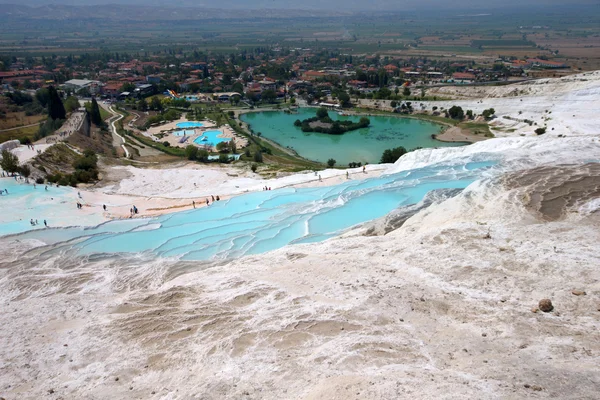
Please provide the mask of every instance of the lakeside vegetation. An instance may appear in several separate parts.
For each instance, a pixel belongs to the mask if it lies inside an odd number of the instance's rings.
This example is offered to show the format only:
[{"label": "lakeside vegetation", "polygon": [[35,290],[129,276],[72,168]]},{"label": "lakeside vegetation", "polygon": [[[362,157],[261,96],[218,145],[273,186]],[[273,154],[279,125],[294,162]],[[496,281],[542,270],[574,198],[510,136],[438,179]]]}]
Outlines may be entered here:
[{"label": "lakeside vegetation", "polygon": [[333,120],[329,117],[327,109],[321,108],[317,110],[316,117],[309,118],[301,121],[297,119],[294,123],[294,126],[300,127],[303,132],[313,132],[337,135],[343,134],[343,133],[359,129],[366,128],[370,125],[370,120],[366,117],[361,117],[359,122],[347,121],[341,121]]}]

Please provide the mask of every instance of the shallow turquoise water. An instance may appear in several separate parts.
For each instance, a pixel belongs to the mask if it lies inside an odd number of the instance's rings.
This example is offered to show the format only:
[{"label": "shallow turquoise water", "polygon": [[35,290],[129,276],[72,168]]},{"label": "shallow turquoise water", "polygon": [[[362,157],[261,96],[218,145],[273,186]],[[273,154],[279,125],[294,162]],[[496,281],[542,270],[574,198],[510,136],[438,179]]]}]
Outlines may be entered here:
[{"label": "shallow turquoise water", "polygon": [[176,126],[178,128],[191,128],[202,127],[203,125],[202,123],[198,122],[180,122],[182,123],[177,123]]},{"label": "shallow turquoise water", "polygon": [[[308,243],[321,241],[336,236],[355,225],[381,217],[400,207],[416,204],[430,191],[438,189],[462,189],[483,176],[494,174],[493,161],[466,161],[459,164],[434,166],[358,181],[349,180],[336,186],[298,189],[290,188],[252,193],[235,197],[227,201],[215,202],[209,207],[172,214],[150,219],[111,222],[89,229],[76,228],[64,229],[58,232],[40,231],[25,234],[24,237],[39,239],[50,244],[76,239],[77,243],[64,245],[80,254],[149,252],[160,257],[174,257],[187,260],[221,259],[261,253],[279,248],[291,243]],[[57,252],[66,249],[58,245]]]},{"label": "shallow turquoise water", "polygon": [[[46,219],[50,227],[57,226],[95,225],[102,221],[101,211],[99,207],[96,215],[85,215],[76,208],[77,196],[77,191],[71,188],[50,186],[45,190],[45,185],[38,185],[35,189],[32,184],[17,183],[13,178],[1,178],[0,183],[0,189],[8,189],[9,194],[0,196],[0,236],[18,233],[34,229],[44,228],[43,220]],[[30,223],[31,219],[38,220],[38,226],[32,227]]]},{"label": "shallow turquoise water", "polygon": [[172,134],[175,136],[190,136],[194,134],[195,132],[192,128],[192,130],[183,129],[185,130],[177,131],[173,132]]},{"label": "shallow turquoise water", "polygon": [[[432,139],[431,135],[439,133],[442,127],[437,124],[414,119],[391,116],[370,116],[371,125],[367,128],[349,132],[342,135],[333,135],[318,133],[303,133],[300,128],[293,125],[295,120],[301,120],[315,116],[317,108],[300,108],[298,114],[287,114],[281,111],[249,113],[241,115],[242,121],[247,122],[255,132],[259,132],[265,137],[276,142],[285,147],[293,148],[300,156],[308,159],[323,162],[331,158],[335,159],[338,165],[346,165],[351,162],[372,163],[378,163],[384,150],[401,146],[409,150],[419,147],[427,148],[432,147],[450,147],[464,145],[464,143],[446,143]],[[347,120],[358,121],[361,116],[340,116],[334,111],[329,111],[330,117],[335,120]]]},{"label": "shallow turquoise water", "polygon": [[219,143],[223,142],[227,142],[231,140],[230,138],[221,138],[216,136],[222,135],[222,131],[216,130],[212,130],[210,131],[205,131],[202,136],[199,137],[194,140],[194,143],[201,145],[210,145],[214,147]]}]

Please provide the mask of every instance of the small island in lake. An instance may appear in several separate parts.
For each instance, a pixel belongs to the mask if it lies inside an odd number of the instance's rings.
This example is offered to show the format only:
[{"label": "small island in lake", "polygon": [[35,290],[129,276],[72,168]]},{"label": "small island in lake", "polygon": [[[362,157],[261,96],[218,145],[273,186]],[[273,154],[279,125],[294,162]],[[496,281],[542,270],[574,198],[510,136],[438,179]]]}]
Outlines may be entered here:
[{"label": "small island in lake", "polygon": [[365,117],[360,118],[359,122],[347,121],[334,121],[329,117],[327,109],[321,107],[317,112],[316,117],[309,118],[301,121],[297,119],[294,123],[295,126],[299,126],[303,132],[314,132],[338,135],[346,132],[368,127],[370,124],[369,118]]}]

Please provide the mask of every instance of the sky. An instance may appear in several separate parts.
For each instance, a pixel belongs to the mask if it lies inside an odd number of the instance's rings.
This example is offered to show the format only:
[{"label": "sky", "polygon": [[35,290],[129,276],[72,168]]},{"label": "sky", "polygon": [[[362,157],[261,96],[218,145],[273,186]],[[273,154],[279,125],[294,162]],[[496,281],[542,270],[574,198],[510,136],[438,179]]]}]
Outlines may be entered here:
[{"label": "sky", "polygon": [[0,0],[0,3],[7,3],[26,5],[62,4],[75,5],[112,4],[174,6],[219,8],[256,9],[266,8],[289,9],[323,9],[345,11],[424,10],[433,8],[462,10],[501,9],[507,11],[511,8],[527,6],[545,6],[550,7],[563,5],[585,4],[598,7],[600,0],[538,0],[401,0],[301,0],[221,0],[217,1],[203,0],[179,0],[168,2],[161,0]]}]

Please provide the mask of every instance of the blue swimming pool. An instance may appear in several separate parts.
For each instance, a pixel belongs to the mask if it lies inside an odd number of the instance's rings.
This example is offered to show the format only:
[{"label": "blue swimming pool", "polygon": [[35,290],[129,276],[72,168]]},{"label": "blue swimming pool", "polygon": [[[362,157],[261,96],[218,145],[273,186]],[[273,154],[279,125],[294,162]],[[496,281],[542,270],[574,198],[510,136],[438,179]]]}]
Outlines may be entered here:
[{"label": "blue swimming pool", "polygon": [[183,129],[185,130],[178,131],[174,131],[172,134],[175,136],[189,136],[194,134],[196,132],[192,129],[190,130],[186,129]]},{"label": "blue swimming pool", "polygon": [[204,125],[200,122],[180,122],[182,123],[177,123],[176,126],[178,128],[190,128],[203,127]]},{"label": "blue swimming pool", "polygon": [[27,233],[25,237],[40,239],[50,244],[73,239],[79,240],[56,247],[52,251],[74,250],[80,254],[149,252],[159,257],[173,257],[186,260],[198,260],[221,259],[261,253],[279,248],[289,244],[318,242],[336,236],[355,225],[381,217],[400,207],[416,204],[430,191],[440,189],[462,189],[481,177],[494,175],[496,170],[492,161],[466,161],[460,164],[446,165],[436,165],[358,181],[351,180],[335,186],[297,189],[291,188],[257,192],[239,196],[226,201],[215,202],[209,207],[172,214],[150,219],[111,222],[89,229],[74,228],[62,230],[59,238],[42,231]]},{"label": "blue swimming pool", "polygon": [[194,143],[201,145],[209,145],[214,147],[219,143],[223,142],[227,142],[231,140],[230,138],[222,138],[217,136],[222,135],[223,132],[219,130],[211,130],[209,131],[205,131],[202,136],[199,137],[194,140]]}]

